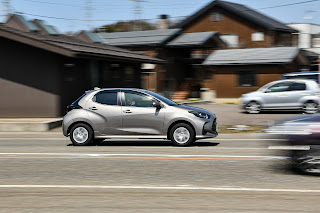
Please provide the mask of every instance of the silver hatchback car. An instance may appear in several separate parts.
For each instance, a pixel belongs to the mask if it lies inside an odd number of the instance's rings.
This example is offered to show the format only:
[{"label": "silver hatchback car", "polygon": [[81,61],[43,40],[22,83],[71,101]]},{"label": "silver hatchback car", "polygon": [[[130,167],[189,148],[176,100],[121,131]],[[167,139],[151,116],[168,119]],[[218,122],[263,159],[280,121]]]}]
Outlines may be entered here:
[{"label": "silver hatchback car", "polygon": [[212,112],[199,108],[181,105],[174,102],[156,93],[150,91],[139,89],[129,89],[101,89],[88,91],[69,106],[67,108],[67,113],[63,119],[63,134],[71,139],[73,145],[83,146],[101,142],[105,139],[121,138],[126,139],[170,139],[175,145],[182,146],[187,146],[192,144],[197,139],[210,138],[218,136],[216,117]]},{"label": "silver hatchback car", "polygon": [[240,100],[242,104],[242,108],[249,113],[258,113],[262,110],[302,110],[306,113],[315,113],[318,111],[319,99],[320,101],[319,94],[320,94],[319,85],[315,81],[311,80],[296,80],[280,80],[271,82],[262,87],[256,91],[245,94],[241,96]]}]

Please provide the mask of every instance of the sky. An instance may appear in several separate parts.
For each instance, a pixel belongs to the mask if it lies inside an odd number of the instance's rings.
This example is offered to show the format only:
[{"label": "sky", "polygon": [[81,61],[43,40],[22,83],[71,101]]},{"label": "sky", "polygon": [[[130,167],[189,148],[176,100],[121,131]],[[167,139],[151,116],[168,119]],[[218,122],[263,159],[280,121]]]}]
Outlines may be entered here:
[{"label": "sky", "polygon": [[[83,30],[91,30],[106,24],[111,24],[121,20],[133,20],[139,18],[155,23],[161,14],[167,14],[172,21],[181,20],[187,16],[191,15],[213,1],[214,0],[138,0],[141,9],[139,14],[136,11],[138,3],[133,0],[7,0],[10,4],[10,12],[19,13],[23,15],[28,19],[41,19],[46,21],[46,23],[55,26],[61,33],[70,32],[77,32]],[[231,2],[243,4],[247,6],[284,23],[309,23],[320,24],[320,0],[227,0]],[[1,22],[5,22],[4,3],[0,1]],[[282,6],[287,4],[295,4],[288,6]]]}]

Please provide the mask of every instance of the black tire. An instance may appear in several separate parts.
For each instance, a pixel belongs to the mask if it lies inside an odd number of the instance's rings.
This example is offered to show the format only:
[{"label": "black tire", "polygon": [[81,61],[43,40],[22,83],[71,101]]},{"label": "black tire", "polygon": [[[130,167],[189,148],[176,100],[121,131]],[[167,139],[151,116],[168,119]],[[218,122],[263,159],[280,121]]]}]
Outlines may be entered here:
[{"label": "black tire", "polygon": [[305,103],[303,108],[303,112],[307,114],[313,114],[318,112],[318,104],[316,104],[316,103],[312,101],[309,101]]},{"label": "black tire", "polygon": [[[173,144],[177,146],[190,146],[195,140],[195,133],[193,129],[190,125],[183,123],[179,123],[177,124],[176,124],[171,128],[169,133],[169,137]],[[178,135],[181,134],[180,136]],[[180,139],[182,140],[179,140]]]},{"label": "black tire", "polygon": [[80,123],[73,126],[70,131],[70,138],[74,146],[87,146],[92,144],[93,140],[93,132],[92,128],[88,125],[83,123]]},{"label": "black tire", "polygon": [[256,114],[260,113],[261,109],[261,105],[257,102],[256,101],[252,101],[248,103],[245,107],[245,111],[250,114]]}]

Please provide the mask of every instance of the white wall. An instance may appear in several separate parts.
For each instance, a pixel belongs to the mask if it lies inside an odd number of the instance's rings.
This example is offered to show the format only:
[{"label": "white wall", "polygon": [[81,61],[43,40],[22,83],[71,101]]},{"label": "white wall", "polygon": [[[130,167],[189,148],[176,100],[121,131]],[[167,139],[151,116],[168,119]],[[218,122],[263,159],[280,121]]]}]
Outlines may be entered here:
[{"label": "white wall", "polygon": [[301,23],[297,24],[288,24],[288,26],[293,28],[299,31],[298,47],[301,48],[312,48],[312,35],[319,34],[320,32],[320,25],[311,24],[305,23]]}]

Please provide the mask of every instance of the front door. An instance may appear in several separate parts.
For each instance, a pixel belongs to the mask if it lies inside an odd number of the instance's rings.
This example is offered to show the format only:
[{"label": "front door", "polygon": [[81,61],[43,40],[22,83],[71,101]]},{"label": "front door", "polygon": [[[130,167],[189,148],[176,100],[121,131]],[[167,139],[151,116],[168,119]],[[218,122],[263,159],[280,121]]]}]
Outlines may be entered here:
[{"label": "front door", "polygon": [[269,87],[261,96],[262,99],[264,104],[262,105],[266,108],[277,108],[288,107],[288,92],[291,85],[291,82],[280,82],[282,83],[277,83]]},{"label": "front door", "polygon": [[165,108],[160,108],[153,107],[153,103],[155,100],[150,96],[136,91],[126,90],[122,90],[122,120],[124,135],[161,135],[162,133],[164,122]]}]

